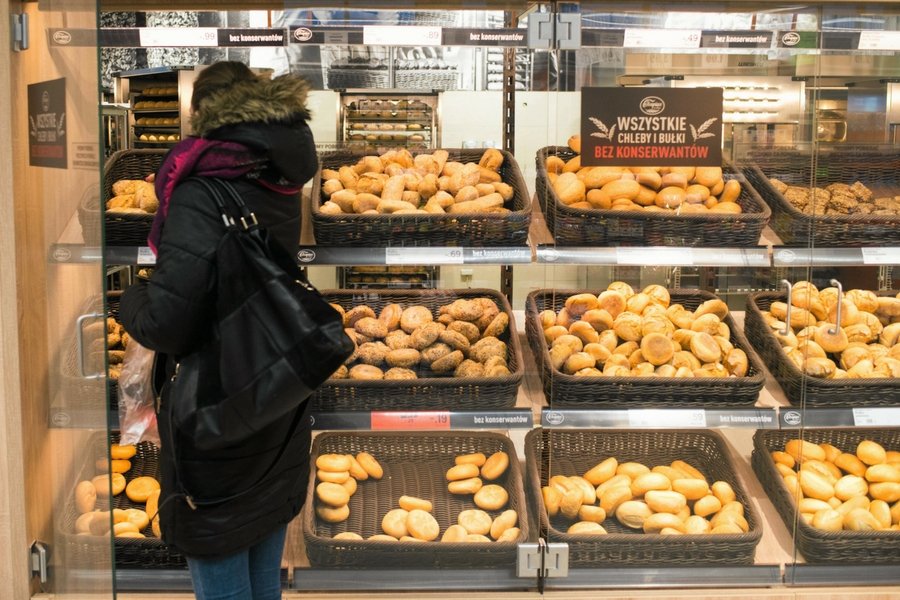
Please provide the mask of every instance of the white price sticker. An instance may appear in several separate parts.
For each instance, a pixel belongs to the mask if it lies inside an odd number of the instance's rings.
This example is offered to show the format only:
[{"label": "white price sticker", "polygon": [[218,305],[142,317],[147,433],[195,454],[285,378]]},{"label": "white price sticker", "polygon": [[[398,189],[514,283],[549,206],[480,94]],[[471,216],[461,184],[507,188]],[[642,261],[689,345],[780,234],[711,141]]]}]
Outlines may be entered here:
[{"label": "white price sticker", "polygon": [[886,31],[866,30],[860,32],[860,37],[858,47],[859,50],[900,50],[900,32],[896,31]]},{"label": "white price sticker", "polygon": [[855,426],[868,426],[891,427],[900,426],[900,408],[894,407],[879,407],[875,408],[852,408]]},{"label": "white price sticker", "polygon": [[694,265],[693,249],[689,248],[665,247],[618,247],[616,251],[617,265],[650,265],[654,266],[673,265]]},{"label": "white price sticker", "polygon": [[462,248],[440,247],[430,247],[392,248],[385,248],[385,264],[390,265],[421,265],[444,264],[464,264]]},{"label": "white price sticker", "polygon": [[701,30],[633,29],[626,28],[624,38],[624,48],[699,48],[701,39]]},{"label": "white price sticker", "polygon": [[667,428],[676,427],[701,428],[707,427],[706,412],[702,409],[628,409],[628,415],[629,427],[663,427]]},{"label": "white price sticker", "polygon": [[139,30],[140,46],[145,47],[191,47],[198,46],[213,47],[218,46],[217,28],[206,28],[143,28]]},{"label": "white price sticker", "polygon": [[440,27],[414,26],[364,26],[363,31],[363,44],[369,45],[414,46],[441,46],[442,31]]},{"label": "white price sticker", "polygon": [[863,264],[868,265],[900,265],[900,247],[884,247],[880,248],[862,248]]},{"label": "white price sticker", "polygon": [[156,262],[156,256],[149,247],[139,247],[137,253],[137,265],[154,265]]}]

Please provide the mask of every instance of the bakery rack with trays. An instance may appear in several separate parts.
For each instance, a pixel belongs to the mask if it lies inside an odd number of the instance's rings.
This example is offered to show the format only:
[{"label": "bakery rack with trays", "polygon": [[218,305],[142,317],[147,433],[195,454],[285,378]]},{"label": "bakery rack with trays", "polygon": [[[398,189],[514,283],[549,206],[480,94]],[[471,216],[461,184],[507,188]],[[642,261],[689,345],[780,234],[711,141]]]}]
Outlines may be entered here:
[{"label": "bakery rack with trays", "polygon": [[[306,550],[311,564],[316,567],[347,567],[369,569],[413,568],[474,569],[515,566],[518,543],[528,540],[529,530],[521,471],[513,442],[506,435],[490,432],[377,432],[357,433],[327,432],[314,438],[311,454],[310,480],[301,519]],[[400,495],[418,497],[433,502],[433,515],[443,531],[456,522],[456,515],[463,510],[476,508],[471,495],[450,494],[447,488],[446,471],[453,466],[455,455],[483,452],[487,457],[500,450],[509,455],[509,468],[495,483],[506,489],[509,499],[506,508],[518,512],[519,535],[517,541],[476,544],[457,542],[432,542],[410,543],[370,540],[333,539],[339,532],[352,531],[365,538],[381,532],[382,517],[390,510],[397,508]],[[370,453],[383,467],[384,475],[379,481],[372,478],[359,482],[356,493],[351,496],[349,519],[338,523],[328,523],[315,516],[316,470],[313,466],[318,455],[336,453],[354,455],[362,451]],[[488,511],[494,518],[502,511]]]},{"label": "bakery rack with trays", "polygon": [[[895,151],[862,146],[848,146],[820,152],[813,161],[811,153],[793,149],[776,149],[749,155],[742,170],[747,179],[771,208],[770,226],[785,245],[802,247],[814,239],[816,247],[895,246],[900,245],[900,177],[900,155]],[[798,209],[773,187],[770,177],[789,185],[824,188],[833,183],[853,184],[858,181],[869,188],[874,198],[885,197],[893,200],[896,207],[894,214],[879,215],[856,212],[845,214],[809,215]]]},{"label": "bakery rack with trays", "polygon": [[134,148],[167,148],[180,141],[182,134],[181,96],[184,91],[187,81],[193,77],[192,69],[173,67],[160,67],[121,72],[116,79],[116,95],[120,101],[129,104],[130,124],[132,131],[131,142]]},{"label": "bakery rack with trays", "polygon": [[354,148],[377,145],[419,147],[425,148],[438,146],[440,142],[437,109],[437,98],[435,94],[407,92],[397,90],[361,93],[351,89],[341,93],[339,124],[340,138]]},{"label": "bakery rack with trays", "polygon": [[565,146],[548,146],[540,149],[536,156],[536,195],[546,219],[547,226],[557,245],[568,246],[673,246],[700,247],[753,247],[758,245],[764,228],[772,212],[742,173],[727,164],[722,167],[725,180],[738,179],[743,186],[738,201],[744,211],[739,214],[671,214],[656,212],[609,210],[587,210],[572,208],[562,203],[549,181],[546,166],[548,156],[556,156],[566,162],[577,154]]},{"label": "bakery rack with trays", "polygon": [[845,452],[853,453],[863,439],[875,441],[888,450],[900,450],[900,429],[883,428],[875,429],[806,429],[800,434],[795,430],[759,430],[754,434],[751,464],[754,472],[788,530],[793,531],[796,547],[808,563],[877,565],[878,564],[900,564],[900,531],[826,531],[816,528],[799,518],[798,507],[787,487],[771,455],[772,450],[783,451],[788,440],[799,438],[814,444],[830,444]]},{"label": "bakery rack with trays", "polygon": [[[677,378],[653,377],[586,377],[566,374],[553,367],[540,322],[540,312],[547,309],[557,312],[564,307],[567,296],[582,293],[595,293],[597,290],[561,290],[539,289],[530,293],[526,300],[526,334],[529,346],[536,361],[546,397],[550,406],[554,408],[618,409],[637,408],[731,408],[739,406],[753,407],[765,382],[765,371],[760,359],[729,313],[723,321],[730,329],[732,344],[746,353],[749,365],[748,374],[742,377]],[[671,304],[679,303],[689,310],[694,310],[701,304],[716,297],[712,293],[700,290],[670,290]]]},{"label": "bakery rack with trays", "polygon": [[456,377],[436,376],[427,369],[422,369],[418,379],[402,380],[373,380],[329,379],[311,397],[313,411],[416,410],[443,409],[451,407],[455,410],[488,410],[510,408],[516,404],[519,385],[524,375],[524,360],[511,309],[507,298],[493,289],[426,290],[367,289],[363,290],[323,290],[322,294],[327,301],[338,304],[345,310],[364,303],[370,306],[377,316],[386,304],[397,303],[404,308],[415,305],[426,306],[436,315],[438,307],[448,304],[457,299],[490,298],[509,316],[509,326],[500,338],[507,346],[508,375],[491,377]]},{"label": "bakery rack with trays", "polygon": [[[367,153],[354,150],[319,153],[320,169],[314,179],[310,196],[313,233],[317,244],[324,246],[338,246],[349,245],[367,247],[398,246],[517,246],[526,244],[532,213],[531,197],[515,159],[511,153],[502,150],[504,161],[499,170],[502,181],[513,187],[514,197],[504,204],[511,211],[507,214],[489,213],[429,214],[325,214],[320,209],[325,200],[322,196],[322,169],[335,169],[358,162]],[[485,151],[480,149],[445,149],[449,154],[448,161],[478,162]],[[421,152],[413,150],[414,155]]]},{"label": "bakery rack with trays", "polygon": [[[154,536],[149,525],[143,531],[145,538],[113,538],[113,549],[116,569],[187,569],[187,564],[184,555]],[[67,559],[77,565],[92,568],[106,560],[110,553],[110,536],[80,535],[75,533],[75,521],[79,517],[71,493],[61,499],[60,518],[57,522]],[[138,476],[151,476],[159,480],[159,448],[152,443],[144,441],[136,444],[137,452],[130,460],[131,468],[124,474],[127,482]],[[102,432],[93,434],[89,444],[90,451],[78,473],[79,479],[71,484],[74,491],[76,481],[90,480],[97,474],[94,465],[95,460],[108,457],[107,444],[118,442],[119,436],[115,432],[108,435]],[[98,496],[97,509],[101,510],[137,508],[143,510],[145,504],[132,502],[123,491],[109,500]]]},{"label": "bakery rack with trays", "polygon": [[372,266],[338,267],[338,278],[342,289],[386,288],[391,289],[432,289],[438,286],[440,267],[436,266],[403,266],[392,265],[388,266]]},{"label": "bakery rack with trays", "polygon": [[[548,541],[568,543],[570,568],[655,566],[659,567],[740,565],[753,563],[756,547],[762,535],[761,522],[754,510],[729,458],[725,443],[717,432],[690,430],[559,430],[535,429],[527,433],[525,443],[526,469],[525,489],[532,526],[547,532]],[[543,502],[541,490],[553,475],[581,475],[608,457],[615,457],[620,463],[632,461],[648,466],[667,465],[676,460],[683,460],[700,470],[709,482],[724,481],[730,484],[742,505],[749,529],[747,533],[731,534],[673,535],[649,534],[623,526],[613,517],[606,518],[602,525],[609,532],[605,535],[578,535],[565,533],[569,524],[563,516],[549,517]]]},{"label": "bakery rack with trays", "polygon": [[[785,302],[788,296],[781,292],[759,292],[747,296],[745,318],[745,333],[751,344],[757,351],[769,371],[782,388],[792,405],[814,408],[864,407],[895,406],[900,404],[900,379],[868,378],[846,379],[828,379],[806,375],[789,359],[763,318],[763,311],[768,311],[773,302]],[[893,296],[895,293],[881,292],[880,294]]]}]

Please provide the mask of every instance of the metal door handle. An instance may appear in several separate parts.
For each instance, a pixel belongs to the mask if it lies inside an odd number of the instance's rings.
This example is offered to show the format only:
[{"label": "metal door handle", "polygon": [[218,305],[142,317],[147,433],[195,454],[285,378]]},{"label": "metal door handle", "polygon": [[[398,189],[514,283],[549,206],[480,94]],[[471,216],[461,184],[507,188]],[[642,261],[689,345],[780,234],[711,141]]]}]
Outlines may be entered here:
[{"label": "metal door handle", "polygon": [[84,348],[84,324],[87,320],[105,318],[105,313],[89,313],[79,316],[76,322],[77,367],[79,376],[86,379],[100,379],[106,376],[104,371],[93,374],[87,374],[85,371]]}]

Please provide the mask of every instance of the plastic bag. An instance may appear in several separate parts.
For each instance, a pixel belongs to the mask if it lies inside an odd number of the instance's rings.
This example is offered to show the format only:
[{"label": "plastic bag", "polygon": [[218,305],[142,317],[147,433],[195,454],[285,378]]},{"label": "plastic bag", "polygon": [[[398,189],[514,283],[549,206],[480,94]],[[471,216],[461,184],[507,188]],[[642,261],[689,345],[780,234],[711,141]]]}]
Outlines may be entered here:
[{"label": "plastic bag", "polygon": [[155,352],[144,347],[131,337],[126,348],[123,364],[118,381],[118,405],[120,432],[119,445],[135,444],[142,441],[149,441],[157,445],[160,444],[156,418],[155,395],[153,388],[153,375]]}]

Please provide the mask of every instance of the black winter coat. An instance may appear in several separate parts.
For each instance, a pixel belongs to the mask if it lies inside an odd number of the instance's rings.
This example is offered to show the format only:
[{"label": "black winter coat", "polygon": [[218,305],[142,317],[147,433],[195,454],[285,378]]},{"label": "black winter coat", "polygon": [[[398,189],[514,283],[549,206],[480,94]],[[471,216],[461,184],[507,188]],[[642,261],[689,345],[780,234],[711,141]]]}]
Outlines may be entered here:
[{"label": "black winter coat", "polygon": [[[309,471],[310,428],[307,404],[237,446],[213,451],[201,451],[168,423],[165,393],[163,389],[159,419],[161,442],[160,470],[161,474],[160,522],[163,540],[189,556],[222,557],[253,545],[296,516],[304,503]],[[175,187],[159,245],[156,268],[150,280],[131,287],[124,292],[120,302],[120,319],[127,332],[143,345],[176,358],[198,348],[210,330],[216,280],[213,257],[225,229],[214,201],[198,182],[186,181]],[[270,166],[291,182],[305,183],[315,171],[317,162],[311,132],[304,121],[290,126],[227,126],[209,136],[265,144],[271,157]],[[300,198],[279,194],[243,177],[231,182],[261,223],[293,256],[298,245],[300,232]],[[251,492],[214,506],[192,509],[180,493],[173,468],[176,453],[180,464],[179,478],[196,499],[228,497],[252,487]]]}]

